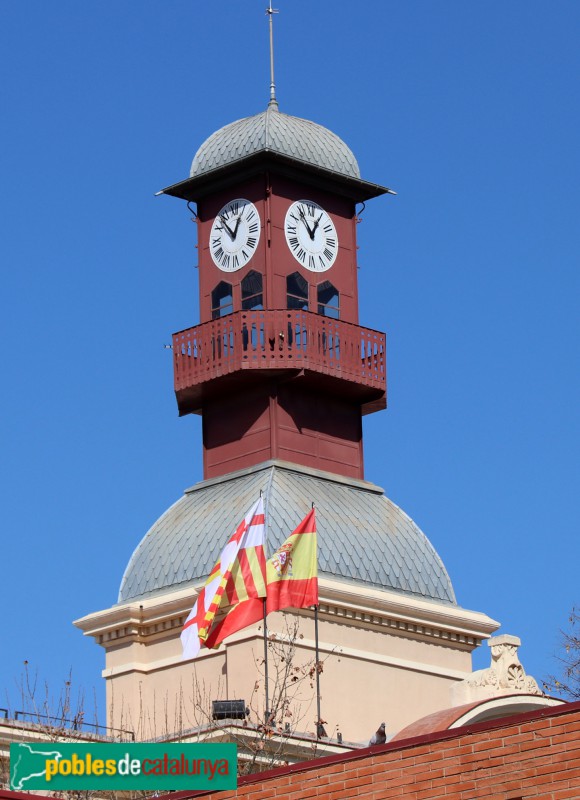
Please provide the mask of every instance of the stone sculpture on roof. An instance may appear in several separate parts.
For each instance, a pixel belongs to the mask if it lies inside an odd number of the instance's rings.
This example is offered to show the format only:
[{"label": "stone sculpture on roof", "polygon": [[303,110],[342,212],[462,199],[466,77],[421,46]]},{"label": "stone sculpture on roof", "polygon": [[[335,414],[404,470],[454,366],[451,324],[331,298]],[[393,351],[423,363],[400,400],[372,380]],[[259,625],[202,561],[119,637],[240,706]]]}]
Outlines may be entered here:
[{"label": "stone sculpture on roof", "polygon": [[507,695],[522,694],[538,695],[542,694],[535,679],[527,674],[518,657],[518,649],[521,644],[520,637],[505,634],[490,638],[487,642],[491,652],[491,663],[489,668],[476,671],[464,680],[453,687],[452,696],[455,705]]}]

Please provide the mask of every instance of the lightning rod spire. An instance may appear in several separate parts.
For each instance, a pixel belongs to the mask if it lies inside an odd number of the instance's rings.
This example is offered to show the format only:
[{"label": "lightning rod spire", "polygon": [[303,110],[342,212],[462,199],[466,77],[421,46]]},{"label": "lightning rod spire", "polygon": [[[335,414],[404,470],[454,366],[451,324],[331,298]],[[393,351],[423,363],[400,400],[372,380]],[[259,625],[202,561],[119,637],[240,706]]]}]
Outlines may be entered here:
[{"label": "lightning rod spire", "polygon": [[270,99],[267,107],[271,108],[278,109],[278,103],[276,97],[274,70],[274,59],[273,36],[273,14],[279,13],[277,9],[272,9],[272,0],[269,0],[269,6],[266,10],[269,20],[270,59]]}]

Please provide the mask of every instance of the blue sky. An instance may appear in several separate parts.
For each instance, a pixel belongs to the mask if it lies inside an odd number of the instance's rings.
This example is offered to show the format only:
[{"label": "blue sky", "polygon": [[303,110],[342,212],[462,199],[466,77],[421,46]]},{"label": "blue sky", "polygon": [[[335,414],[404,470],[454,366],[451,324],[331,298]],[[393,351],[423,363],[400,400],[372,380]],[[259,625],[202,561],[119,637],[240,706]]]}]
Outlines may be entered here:
[{"label": "blue sky", "polygon": [[[417,522],[441,554],[462,606],[486,612],[523,639],[522,662],[538,679],[555,668],[558,631],[578,600],[579,215],[580,5],[574,0],[487,2],[409,0],[356,5],[345,0],[279,0],[276,21],[276,73],[280,110],[321,123],[340,135],[355,152],[365,179],[396,188],[398,195],[368,202],[359,231],[361,323],[388,333],[389,409],[365,420],[366,474]],[[183,203],[153,193],[187,176],[193,154],[208,135],[226,123],[264,110],[269,95],[266,0],[207,2],[24,1],[0,4],[0,119],[2,314],[1,507],[2,511],[0,708],[8,692],[15,707],[20,705],[16,686],[25,659],[56,692],[72,666],[74,682],[103,701],[103,651],[70,625],[73,619],[113,604],[127,560],[150,525],[189,486],[201,479],[200,419],[178,417],[172,390],[171,333],[198,322],[195,232]],[[476,656],[476,667],[488,665],[488,652]]]}]

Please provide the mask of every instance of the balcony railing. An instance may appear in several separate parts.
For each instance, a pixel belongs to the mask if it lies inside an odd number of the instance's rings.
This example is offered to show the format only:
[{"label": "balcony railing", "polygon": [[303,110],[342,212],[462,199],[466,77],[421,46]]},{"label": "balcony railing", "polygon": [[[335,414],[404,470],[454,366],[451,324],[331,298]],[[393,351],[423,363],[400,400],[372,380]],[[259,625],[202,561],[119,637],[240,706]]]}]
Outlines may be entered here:
[{"label": "balcony railing", "polygon": [[237,312],[174,334],[173,343],[175,389],[178,393],[217,378],[243,370],[302,370],[329,375],[384,392],[386,388],[386,334],[349,323],[301,310],[253,310]]}]

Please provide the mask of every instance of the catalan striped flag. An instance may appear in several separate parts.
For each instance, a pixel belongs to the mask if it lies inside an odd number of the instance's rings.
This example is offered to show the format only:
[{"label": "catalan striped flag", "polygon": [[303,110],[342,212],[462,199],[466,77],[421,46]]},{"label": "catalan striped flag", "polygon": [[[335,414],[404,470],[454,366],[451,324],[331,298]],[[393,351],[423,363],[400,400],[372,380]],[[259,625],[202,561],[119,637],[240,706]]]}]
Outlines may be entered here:
[{"label": "catalan striped flag", "polygon": [[317,537],[315,511],[313,508],[299,525],[268,561],[266,569],[267,591],[267,613],[288,608],[301,608],[318,604]]},{"label": "catalan striped flag", "polygon": [[263,618],[263,599],[266,595],[266,566],[264,549],[265,527],[263,520],[261,527],[255,525],[248,532],[248,536],[235,561],[221,600],[222,617],[216,620],[208,635],[205,643],[208,648],[218,647],[225,638],[236,632],[257,622]]},{"label": "catalan striped flag", "polygon": [[[263,501],[261,497],[248,513],[229,540],[200,593],[184,625],[181,635],[184,659],[196,658],[202,646],[210,647],[217,646],[209,641],[213,636],[212,627],[217,613],[220,607],[252,597],[262,597],[266,594],[265,579],[264,534],[265,527]],[[248,624],[252,624],[252,620],[241,625],[228,632],[233,632]],[[221,624],[236,610],[235,606],[224,619]],[[244,615],[238,614],[241,619]]]}]

